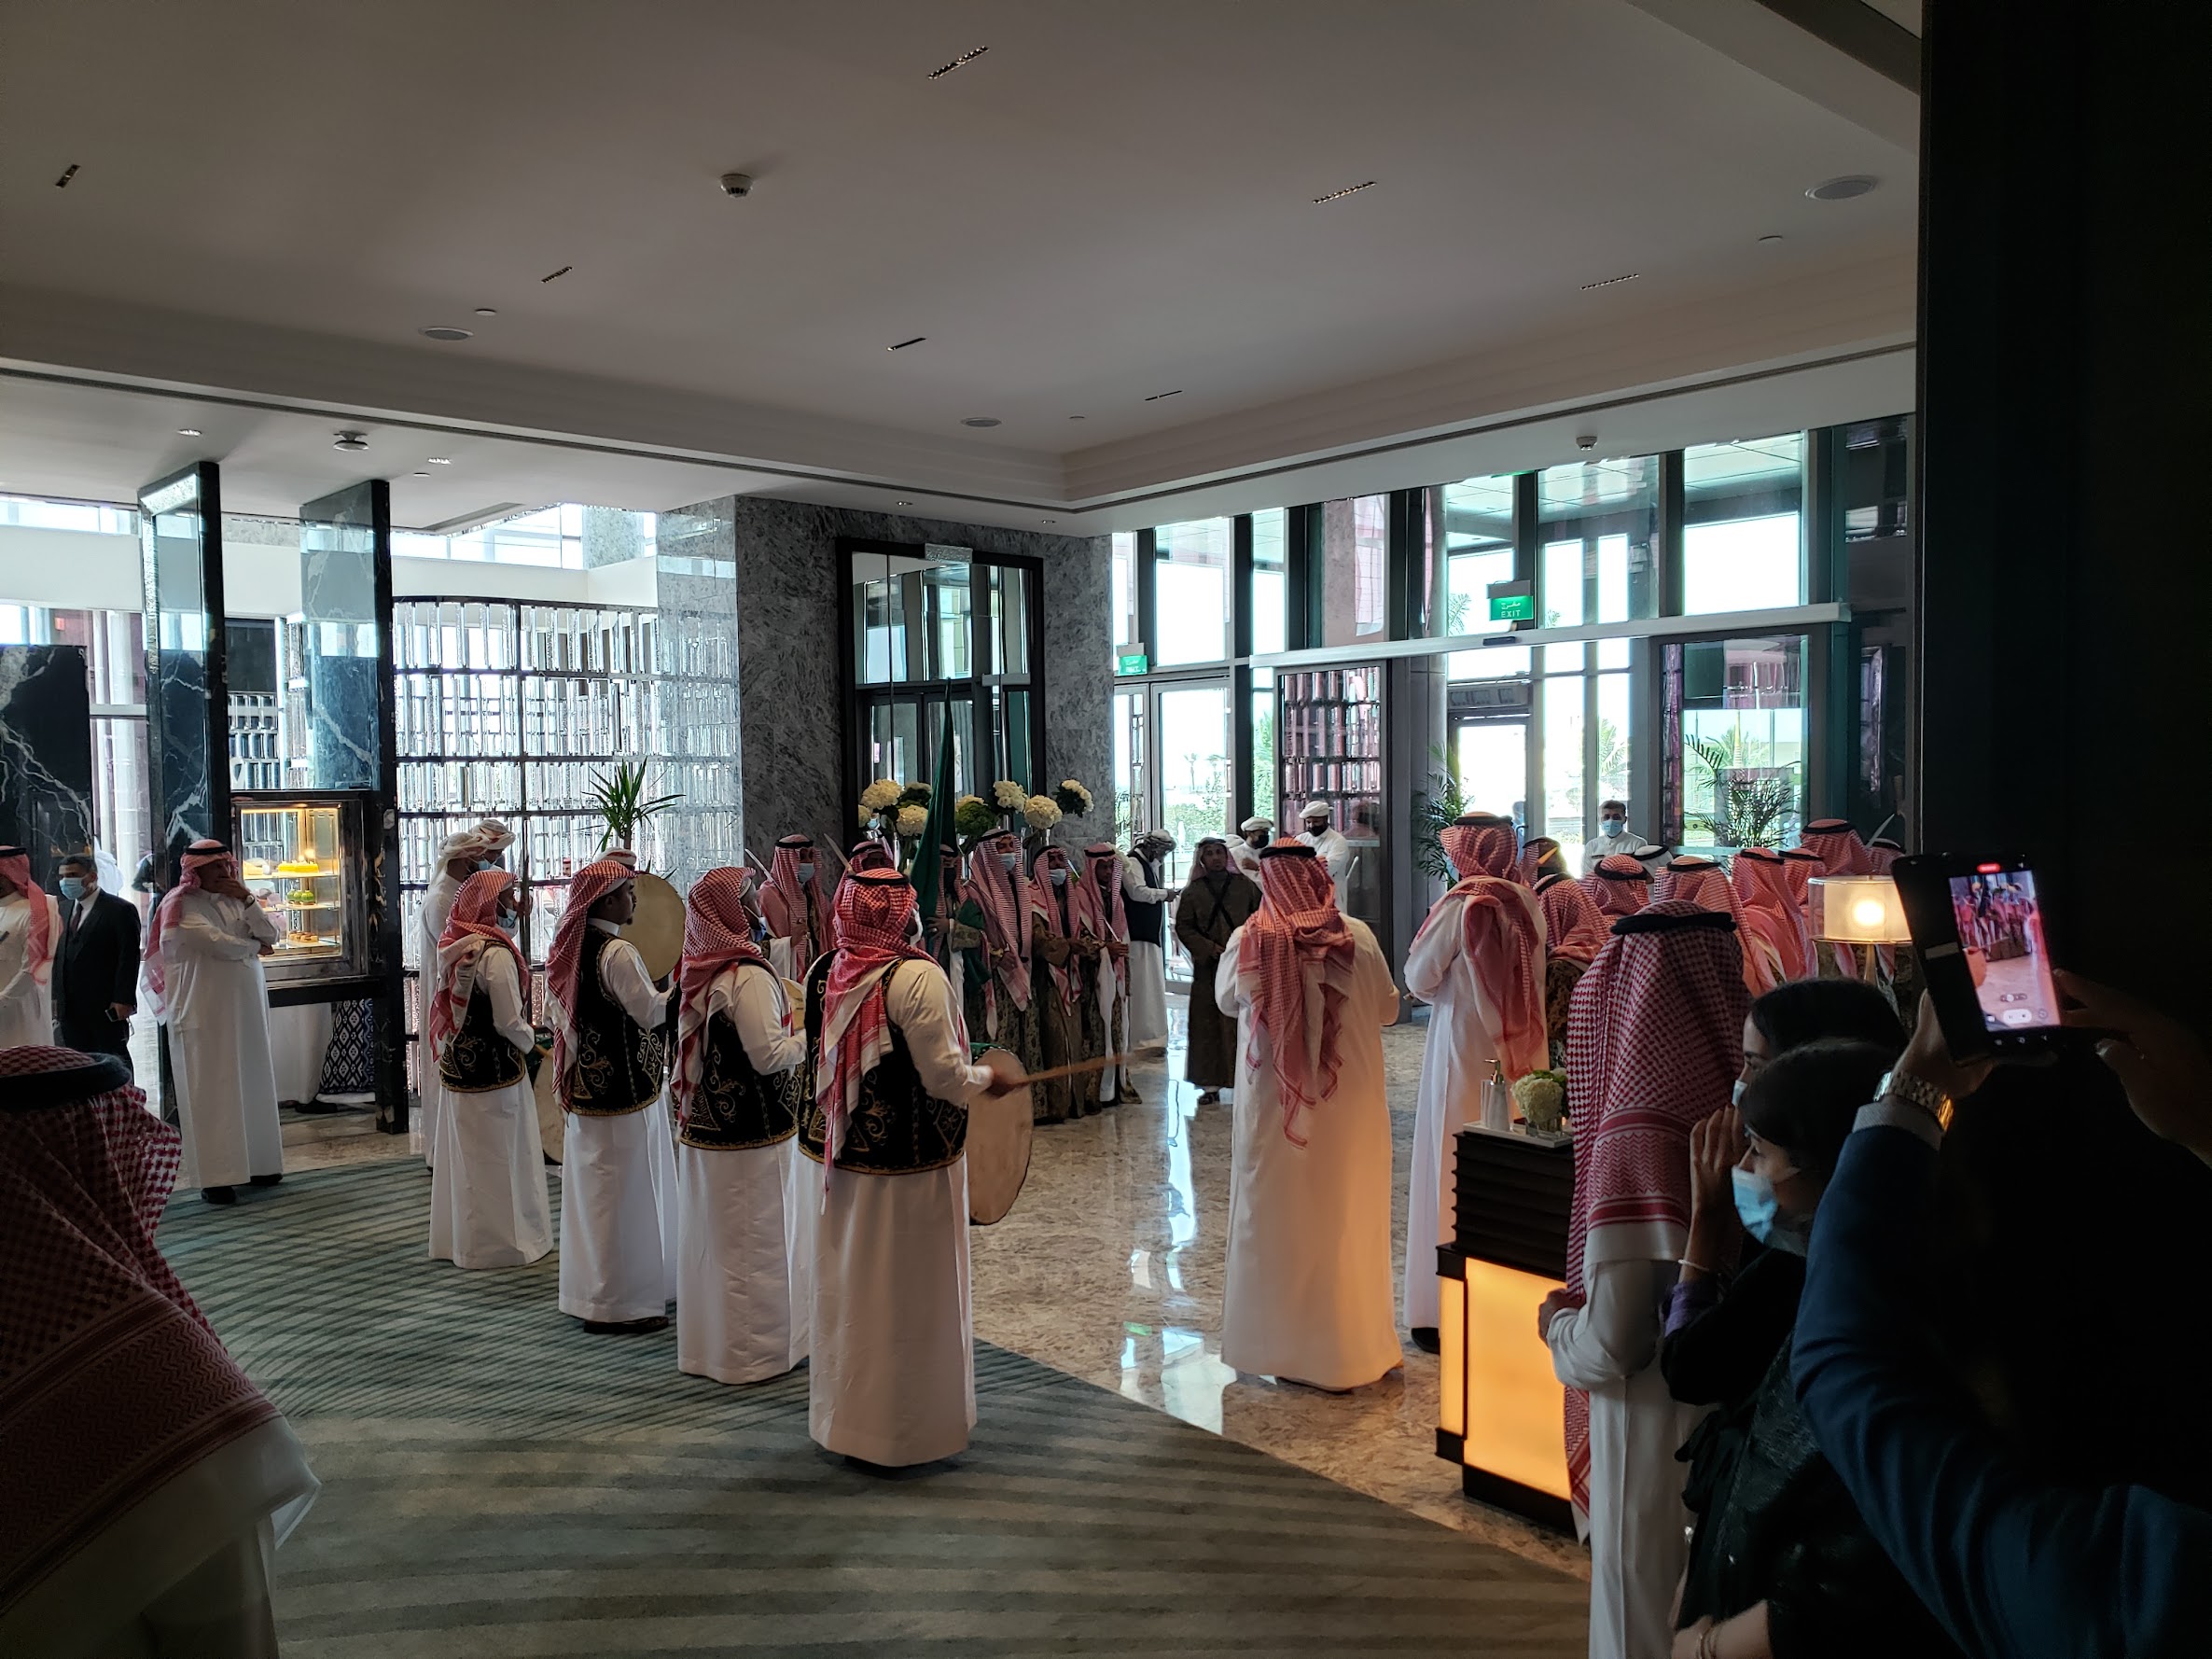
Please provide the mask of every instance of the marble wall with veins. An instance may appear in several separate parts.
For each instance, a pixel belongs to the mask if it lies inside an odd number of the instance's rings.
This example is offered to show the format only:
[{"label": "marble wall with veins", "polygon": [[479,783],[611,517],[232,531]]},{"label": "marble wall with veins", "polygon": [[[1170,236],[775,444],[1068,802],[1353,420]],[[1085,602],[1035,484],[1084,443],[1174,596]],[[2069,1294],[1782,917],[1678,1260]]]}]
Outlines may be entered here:
[{"label": "marble wall with veins", "polygon": [[89,673],[83,648],[76,646],[0,646],[0,844],[21,844],[30,852],[34,877],[41,886],[53,891],[59,857],[92,845],[92,760]]}]

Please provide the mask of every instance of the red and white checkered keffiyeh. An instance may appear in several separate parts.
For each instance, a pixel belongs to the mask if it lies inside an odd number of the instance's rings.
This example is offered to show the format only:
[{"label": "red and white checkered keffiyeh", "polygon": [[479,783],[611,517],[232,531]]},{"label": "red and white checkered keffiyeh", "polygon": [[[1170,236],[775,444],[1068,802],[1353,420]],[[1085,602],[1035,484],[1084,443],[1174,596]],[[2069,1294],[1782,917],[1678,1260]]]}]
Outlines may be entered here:
[{"label": "red and white checkered keffiyeh", "polygon": [[1665,866],[1652,887],[1652,903],[1683,899],[1709,911],[1729,914],[1738,927],[1742,972],[1747,988],[1755,997],[1770,987],[1771,975],[1761,970],[1761,954],[1752,942],[1740,897],[1727,871],[1717,861],[1697,855],[1683,855]]},{"label": "red and white checkered keffiyeh", "polygon": [[141,959],[142,977],[149,1011],[158,1019],[165,1018],[167,964],[163,949],[165,935],[181,910],[184,893],[201,890],[204,882],[238,879],[237,861],[227,844],[204,838],[192,843],[181,857],[179,880],[163,894],[148,920]]},{"label": "red and white checkered keffiyeh", "polygon": [[769,958],[755,941],[744,898],[754,883],[753,871],[740,867],[716,867],[703,874],[687,895],[682,955],[678,970],[677,1054],[669,1087],[679,1117],[688,1122],[689,1106],[703,1070],[709,993],[716,980],[730,966],[748,963],[769,968]]},{"label": "red and white checkered keffiyeh", "polygon": [[1562,873],[1543,877],[1536,891],[1545,919],[1548,956],[1568,958],[1588,965],[1609,938],[1609,925],[1576,879]]},{"label": "red and white checkered keffiyeh", "polygon": [[1448,902],[1457,899],[1463,953],[1502,1025],[1496,1044],[1503,1071],[1513,1080],[1549,1065],[1549,1051],[1543,998],[1545,945],[1526,901],[1526,890],[1515,875],[1513,830],[1510,821],[1477,815],[1458,820],[1439,831],[1440,842],[1461,880],[1432,907],[1419,932],[1425,932],[1454,907]]},{"label": "red and white checkered keffiyeh", "polygon": [[1784,850],[1780,855],[1790,897],[1802,914],[1808,910],[1811,893],[1810,881],[1827,874],[1824,861],[1809,849],[1801,847]]},{"label": "red and white checkered keffiyeh", "polygon": [[1875,874],[1867,846],[1848,820],[1832,818],[1817,820],[1807,826],[1801,838],[1801,845],[1822,860],[1825,874],[1838,876]]},{"label": "red and white checkered keffiyeh", "polygon": [[570,879],[566,904],[549,948],[546,971],[548,1022],[553,1032],[552,1060],[557,1082],[563,1085],[576,1040],[575,1025],[584,940],[592,905],[635,877],[630,864],[605,857],[577,871]]},{"label": "red and white checkered keffiyeh", "polygon": [[1479,875],[1506,879],[1514,878],[1516,837],[1511,820],[1477,814],[1464,816],[1439,830],[1439,841],[1455,874],[1461,878]]},{"label": "red and white checkered keffiyeh", "polygon": [[[1742,1028],[1749,1004],[1734,926],[1724,913],[1677,899],[1656,900],[1637,916],[1623,919],[1576,988],[1568,1026],[1568,1090],[1576,1119],[1576,1176],[1565,1281],[1577,1301],[1586,1295],[1589,1265],[1610,1261],[1673,1261],[1686,1241],[1690,1205],[1689,1141],[1692,1124],[1728,1104],[1742,1061]],[[1575,1507],[1587,1514],[1590,1463],[1587,1394],[1567,1390],[1566,1451]]]},{"label": "red and white checkered keffiyeh", "polygon": [[279,1415],[231,1359],[156,1246],[154,1232],[180,1165],[180,1135],[150,1114],[118,1062],[59,1048],[28,1046],[0,1053],[0,1614],[144,1499],[197,1462]]},{"label": "red and white checkered keffiyeh", "polygon": [[[891,1048],[891,1027],[883,993],[885,970],[904,959],[934,964],[934,958],[909,941],[918,897],[910,883],[894,870],[854,871],[839,886],[833,917],[834,956],[821,994],[821,1034],[817,1044],[814,1091],[826,1117],[825,1179],[837,1159],[845,1122],[857,1103],[862,1081]],[[957,1001],[952,1007],[957,1049],[965,1056],[970,1045]]]},{"label": "red and white checkered keffiyeh", "polygon": [[428,1056],[437,1057],[446,1039],[465,1021],[479,960],[486,948],[503,948],[515,959],[519,971],[522,956],[513,940],[495,921],[503,899],[516,885],[516,876],[503,869],[477,871],[461,886],[439,939],[436,963],[437,985],[427,1021]]},{"label": "red and white checkered keffiyeh", "polygon": [[[1027,880],[1019,862],[1019,844],[1010,831],[997,830],[985,837],[968,855],[967,883],[969,894],[976,899],[983,915],[985,942],[992,954],[991,998],[1003,992],[1017,1011],[1028,1009],[1031,996],[1031,901]],[[1010,871],[1001,864],[1001,854],[1016,853],[1016,864]]]},{"label": "red and white checkered keffiyeh", "polygon": [[1733,864],[1732,883],[1739,896],[1746,927],[1775,954],[1782,982],[1810,977],[1816,969],[1806,917],[1793,896],[1785,857],[1766,848],[1746,847],[1738,852]]},{"label": "red and white checkered keffiyeh", "polygon": [[1865,845],[1869,874],[1888,875],[1897,859],[1906,855],[1906,848],[1895,842],[1878,838]]},{"label": "red and white checkered keffiyeh", "polygon": [[1565,873],[1564,862],[1559,858],[1560,845],[1556,839],[1547,836],[1538,836],[1528,841],[1520,853],[1515,864],[1514,876],[1522,885],[1532,889],[1549,873]]},{"label": "red and white checkered keffiyeh", "polygon": [[1641,861],[1623,853],[1603,856],[1593,870],[1580,878],[1580,884],[1599,914],[1607,921],[1641,912],[1649,900],[1652,878]]},{"label": "red and white checkered keffiyeh", "polygon": [[[1127,945],[1129,938],[1119,851],[1111,843],[1101,842],[1086,847],[1083,885],[1093,914],[1097,917],[1103,938]],[[1128,978],[1127,954],[1113,959],[1114,974],[1124,987]]]},{"label": "red and white checkered keffiyeh", "polygon": [[1259,855],[1260,907],[1240,930],[1238,989],[1252,1009],[1245,1060],[1258,1066],[1259,1039],[1264,1032],[1284,1111],[1286,1137],[1301,1147],[1307,1143],[1297,1123],[1301,1112],[1327,1099],[1333,1089],[1340,1062],[1339,1039],[1342,1008],[1356,957],[1356,941],[1336,905],[1329,873],[1310,846],[1287,839],[1275,842]]},{"label": "red and white checkered keffiyeh", "polygon": [[47,897],[33,879],[28,850],[9,845],[0,848],[0,875],[10,879],[27,900],[29,912],[24,960],[25,969],[38,985],[49,983],[53,958],[52,917]]},{"label": "red and white checkered keffiyeh", "polygon": [[[1098,924],[1088,909],[1083,889],[1068,853],[1058,846],[1046,846],[1032,860],[1030,892],[1032,916],[1043,922],[1048,937],[1072,939],[1098,936]],[[1074,962],[1047,969],[1064,1003],[1070,994],[1069,976]],[[1067,873],[1064,885],[1055,888],[1049,877],[1054,869]],[[1065,896],[1066,920],[1063,923],[1061,899]]]},{"label": "red and white checkered keffiyeh", "polygon": [[[816,957],[828,947],[829,905],[822,888],[820,861],[813,840],[801,833],[783,837],[774,845],[769,877],[760,894],[761,913],[771,933],[793,942],[793,971],[802,977]],[[813,864],[814,874],[803,881],[799,871],[802,861]]]}]

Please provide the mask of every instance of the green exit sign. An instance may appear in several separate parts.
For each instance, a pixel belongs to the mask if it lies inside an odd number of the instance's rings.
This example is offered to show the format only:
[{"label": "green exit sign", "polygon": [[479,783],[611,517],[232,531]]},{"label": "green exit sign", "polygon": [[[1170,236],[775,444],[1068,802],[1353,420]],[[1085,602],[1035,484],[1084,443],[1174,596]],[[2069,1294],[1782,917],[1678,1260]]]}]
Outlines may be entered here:
[{"label": "green exit sign", "polygon": [[1533,620],[1535,617],[1535,602],[1533,593],[1528,592],[1502,592],[1495,586],[1490,590],[1489,604],[1490,620],[1494,621],[1513,621]]},{"label": "green exit sign", "polygon": [[1117,675],[1141,675],[1148,672],[1148,654],[1142,650],[1119,652],[1117,659]]}]

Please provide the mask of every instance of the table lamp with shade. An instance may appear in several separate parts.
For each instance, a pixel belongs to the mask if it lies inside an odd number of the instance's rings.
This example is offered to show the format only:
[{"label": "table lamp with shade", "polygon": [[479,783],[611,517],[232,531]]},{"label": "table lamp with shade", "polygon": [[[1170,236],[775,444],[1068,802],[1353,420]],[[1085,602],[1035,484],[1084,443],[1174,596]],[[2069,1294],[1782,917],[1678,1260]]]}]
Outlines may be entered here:
[{"label": "table lamp with shade", "polygon": [[1810,882],[1809,910],[1812,934],[1816,939],[1857,951],[1862,946],[1870,948],[1869,971],[1872,946],[1910,944],[1911,935],[1896,883],[1887,875],[1817,876]]}]

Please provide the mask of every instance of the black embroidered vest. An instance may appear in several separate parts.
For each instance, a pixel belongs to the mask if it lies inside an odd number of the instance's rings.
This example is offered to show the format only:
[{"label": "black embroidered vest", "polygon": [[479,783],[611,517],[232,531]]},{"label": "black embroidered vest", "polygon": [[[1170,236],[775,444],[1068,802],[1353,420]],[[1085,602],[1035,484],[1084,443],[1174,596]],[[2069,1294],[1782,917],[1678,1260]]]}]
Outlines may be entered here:
[{"label": "black embroidered vest", "polygon": [[[808,1073],[802,1068],[763,1075],[753,1064],[732,1022],[718,1011],[709,1020],[703,1037],[701,1079],[679,1125],[679,1138],[689,1146],[715,1150],[737,1150],[776,1145],[798,1133],[798,1113]],[[745,971],[767,972],[756,964]]]},{"label": "black embroidered vest", "polygon": [[616,937],[588,923],[583,937],[574,1022],[574,1051],[560,1087],[564,1107],[580,1115],[623,1115],[651,1105],[660,1094],[663,1064],[663,1042],[661,1031],[641,1026],[603,986],[599,969],[604,950]]},{"label": "black embroidered vest", "polygon": [[490,997],[480,983],[473,984],[464,1019],[449,1038],[438,1062],[440,1080],[447,1091],[462,1093],[487,1092],[508,1087],[522,1080],[525,1070],[523,1056],[495,1025]]},{"label": "black embroidered vest", "polygon": [[[845,1122],[836,1167],[841,1171],[877,1175],[918,1173],[949,1165],[963,1154],[967,1125],[967,1107],[932,1098],[924,1088],[898,1027],[892,1024],[889,1051],[861,1082],[858,1102]],[[806,983],[807,1078],[816,1076],[823,1024],[823,991],[835,954],[823,956],[810,971]],[[828,1119],[811,1088],[804,1091],[799,1127],[800,1150],[817,1164],[824,1159]],[[884,987],[902,962],[886,969],[878,983]]]},{"label": "black embroidered vest", "polygon": [[[1164,945],[1163,902],[1136,900],[1124,893],[1124,909],[1130,939],[1134,941]],[[1133,852],[1126,856],[1138,866],[1145,887],[1158,889],[1161,884],[1161,871],[1158,864]]]}]

